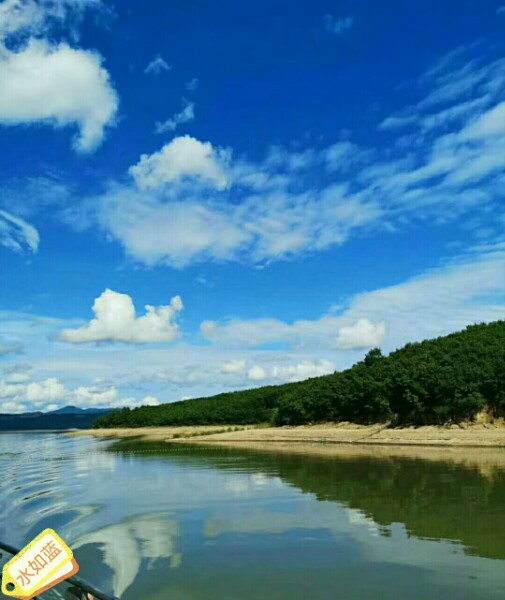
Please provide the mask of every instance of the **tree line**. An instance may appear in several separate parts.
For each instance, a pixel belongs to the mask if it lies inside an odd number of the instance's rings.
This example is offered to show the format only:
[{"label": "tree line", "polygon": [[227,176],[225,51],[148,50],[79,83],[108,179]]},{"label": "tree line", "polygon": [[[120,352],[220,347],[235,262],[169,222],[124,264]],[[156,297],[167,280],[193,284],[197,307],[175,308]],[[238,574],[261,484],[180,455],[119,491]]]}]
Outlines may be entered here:
[{"label": "tree line", "polygon": [[238,424],[270,423],[276,425],[296,425],[308,423],[349,421],[366,424],[380,422],[389,422],[399,425],[415,425],[455,423],[474,419],[479,411],[486,409],[496,416],[505,413],[505,320],[470,326],[463,331],[418,343],[410,343],[386,356],[377,348],[370,351],[364,359],[347,370],[299,382],[219,394],[214,396],[165,404],[155,407],[127,408],[99,417],[93,425],[102,428],[177,425]]}]

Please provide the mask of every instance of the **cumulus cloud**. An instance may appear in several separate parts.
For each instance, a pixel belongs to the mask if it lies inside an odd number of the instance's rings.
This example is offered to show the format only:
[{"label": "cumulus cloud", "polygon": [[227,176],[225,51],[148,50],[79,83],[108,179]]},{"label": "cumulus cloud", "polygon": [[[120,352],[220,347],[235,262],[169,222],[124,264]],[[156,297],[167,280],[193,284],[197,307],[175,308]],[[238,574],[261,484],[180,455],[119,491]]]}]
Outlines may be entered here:
[{"label": "cumulus cloud", "polygon": [[64,399],[67,392],[63,384],[62,384],[55,378],[49,378],[42,382],[34,382],[27,385],[25,391],[26,400],[30,402],[38,402],[55,401]]},{"label": "cumulus cloud", "polygon": [[27,249],[35,253],[38,249],[40,238],[37,229],[22,219],[6,211],[0,209],[0,244],[16,252],[22,252]]},{"label": "cumulus cloud", "polygon": [[34,123],[48,123],[58,127],[73,125],[78,126],[79,132],[74,141],[74,148],[80,152],[91,152],[103,141],[106,126],[112,123],[118,107],[118,98],[110,82],[108,73],[102,66],[102,58],[95,52],[74,49],[64,43],[55,45],[40,39],[33,39],[19,51],[10,51],[4,48],[0,50],[0,124],[7,126]]},{"label": "cumulus cloud", "polygon": [[144,71],[147,75],[148,74],[158,75],[165,71],[168,71],[172,69],[172,65],[169,65],[159,54],[153,58],[146,67]]},{"label": "cumulus cloud", "polygon": [[73,391],[72,396],[72,401],[74,405],[91,407],[98,406],[112,406],[117,398],[117,390],[113,386],[105,389],[101,389],[97,387],[80,386]]},{"label": "cumulus cloud", "polygon": [[[199,397],[247,386],[296,380],[344,369],[362,358],[367,349],[345,349],[334,345],[342,328],[352,328],[361,318],[375,324],[386,323],[386,335],[381,344],[382,351],[387,353],[407,343],[448,334],[474,323],[503,319],[505,314],[505,243],[492,245],[484,245],[398,284],[356,294],[318,318],[287,322],[277,318],[252,320],[242,319],[211,321],[202,330],[211,345],[201,343],[154,346],[119,346],[115,344],[96,345],[91,348],[76,344],[54,344],[54,333],[75,325],[28,315],[1,312],[2,333],[6,342],[23,338],[26,355],[23,362],[32,366],[30,373],[34,382],[47,391],[51,386],[45,383],[48,378],[56,378],[62,383],[71,380],[71,386],[65,383],[68,393],[64,400],[45,403],[73,404],[72,395],[79,386],[89,390],[79,392],[77,401],[91,403],[97,398],[112,400],[111,386],[119,387],[114,406],[137,403],[150,396],[168,401],[187,396]],[[0,388],[0,399],[30,405],[21,389],[26,389],[26,383],[6,381],[8,374],[23,371],[18,359],[5,357],[5,382]],[[264,371],[251,371],[254,380],[249,378],[249,370],[256,366]]]},{"label": "cumulus cloud", "polygon": [[140,189],[145,190],[162,187],[168,183],[172,183],[184,178],[193,178],[210,184],[219,190],[225,189],[227,185],[226,170],[226,164],[229,158],[229,152],[223,149],[215,149],[210,142],[202,142],[186,134],[186,136],[174,138],[171,142],[163,146],[161,150],[150,155],[142,155],[139,162],[130,168],[129,172]]},{"label": "cumulus cloud", "polygon": [[182,299],[178,296],[173,297],[169,305],[156,307],[149,305],[145,305],[146,315],[136,318],[134,305],[132,299],[129,295],[115,292],[107,288],[94,302],[93,309],[95,316],[87,325],[76,329],[63,329],[58,338],[63,341],[77,344],[82,343],[106,341],[132,343],[136,344],[154,342],[171,342],[179,336],[179,327],[175,321],[179,312],[183,309]]},{"label": "cumulus cloud", "polygon": [[161,403],[156,397],[148,395],[138,400],[133,397],[120,398],[115,385],[107,388],[80,386],[74,389],[68,389],[61,381],[53,377],[42,381],[29,383],[19,382],[12,384],[5,381],[0,381],[0,399],[8,399],[0,402],[0,411],[14,413],[25,412],[30,409],[42,409],[46,411],[52,411],[64,405],[69,404],[84,408],[115,408],[143,406],[156,406]]},{"label": "cumulus cloud", "polygon": [[365,349],[380,346],[386,335],[386,324],[383,322],[375,324],[367,319],[363,318],[357,320],[354,324],[346,327],[342,327],[339,331],[335,344],[337,348],[346,349]]},{"label": "cumulus cloud", "polygon": [[156,133],[163,133],[169,131],[173,131],[180,125],[194,120],[194,103],[183,100],[183,107],[181,111],[175,114],[164,122],[158,122],[155,129]]}]

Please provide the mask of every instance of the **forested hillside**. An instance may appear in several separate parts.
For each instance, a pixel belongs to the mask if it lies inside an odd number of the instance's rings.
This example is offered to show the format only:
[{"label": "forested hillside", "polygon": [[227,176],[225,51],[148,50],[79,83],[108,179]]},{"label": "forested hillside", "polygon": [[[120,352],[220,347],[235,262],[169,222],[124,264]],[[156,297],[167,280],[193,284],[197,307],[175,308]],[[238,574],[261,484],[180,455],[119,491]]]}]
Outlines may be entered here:
[{"label": "forested hillside", "polygon": [[105,415],[95,421],[94,427],[133,427],[170,425],[249,424],[270,422],[277,425],[288,425],[318,422],[350,421],[360,423],[390,421],[396,424],[439,424],[471,420],[482,408],[487,408],[497,416],[505,410],[505,320],[487,324],[474,325],[461,332],[419,343],[409,344],[385,357],[379,349],[371,350],[363,361],[344,371],[300,382],[221,394],[215,396],[166,404],[160,406],[125,409]]}]

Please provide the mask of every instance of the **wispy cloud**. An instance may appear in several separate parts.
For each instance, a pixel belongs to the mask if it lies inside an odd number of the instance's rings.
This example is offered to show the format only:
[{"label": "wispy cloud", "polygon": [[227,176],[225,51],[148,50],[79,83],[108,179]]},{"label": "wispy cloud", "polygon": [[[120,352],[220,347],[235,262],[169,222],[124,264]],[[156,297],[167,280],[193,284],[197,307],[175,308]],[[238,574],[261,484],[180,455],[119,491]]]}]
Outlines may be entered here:
[{"label": "wispy cloud", "polygon": [[301,346],[317,348],[334,347],[341,351],[361,349],[384,345],[387,350],[392,350],[407,342],[445,334],[464,328],[467,324],[504,318],[505,312],[505,245],[499,244],[476,249],[440,267],[431,269],[422,274],[397,285],[355,295],[345,307],[336,307],[335,311],[314,320],[301,320],[290,323],[277,319],[232,319],[224,322],[206,321],[201,324],[201,334],[214,344],[242,347],[255,347],[278,342],[290,343],[294,348]]},{"label": "wispy cloud", "polygon": [[187,91],[192,92],[196,91],[199,85],[199,80],[196,78],[192,78],[191,80],[187,82],[185,87]]},{"label": "wispy cloud", "polygon": [[[418,103],[382,121],[383,135],[390,137],[382,147],[367,148],[347,140],[321,147],[305,147],[295,151],[278,145],[268,149],[263,160],[251,161],[244,157],[236,158],[231,150],[186,136],[176,138],[156,152],[144,156],[128,170],[134,181],[112,182],[103,194],[73,207],[66,217],[77,225],[98,226],[121,243],[130,257],[149,265],[166,264],[178,267],[211,260],[265,263],[322,251],[345,243],[352,237],[404,228],[417,221],[430,219],[434,225],[459,221],[466,214],[480,231],[484,225],[497,235],[497,228],[504,211],[499,195],[505,170],[505,129],[502,125],[505,111],[505,58],[486,60],[484,56],[468,56],[475,48],[451,53],[420,77]],[[405,140],[405,134],[416,137],[416,143]]]},{"label": "wispy cloud", "polygon": [[156,133],[164,133],[168,131],[173,131],[180,125],[190,122],[194,120],[194,103],[183,99],[183,105],[182,110],[163,122],[157,122],[155,129]]},{"label": "wispy cloud", "polygon": [[21,252],[28,250],[35,253],[38,249],[40,238],[38,231],[31,225],[24,220],[3,210],[0,210],[0,244],[7,248],[16,252]]},{"label": "wispy cloud", "polygon": [[346,32],[352,27],[354,23],[354,19],[352,16],[340,17],[335,17],[330,14],[324,15],[323,22],[324,28],[326,32],[336,35],[340,35]]},{"label": "wispy cloud", "polygon": [[105,7],[101,0],[4,0],[0,5],[0,41],[14,34],[37,35],[47,34],[55,23],[64,23],[70,27],[70,34],[77,35],[76,25],[81,19],[86,10],[91,9],[104,11]]},{"label": "wispy cloud", "polygon": [[158,75],[164,72],[172,69],[172,65],[169,65],[159,54],[153,58],[146,67],[144,71],[147,74]]}]

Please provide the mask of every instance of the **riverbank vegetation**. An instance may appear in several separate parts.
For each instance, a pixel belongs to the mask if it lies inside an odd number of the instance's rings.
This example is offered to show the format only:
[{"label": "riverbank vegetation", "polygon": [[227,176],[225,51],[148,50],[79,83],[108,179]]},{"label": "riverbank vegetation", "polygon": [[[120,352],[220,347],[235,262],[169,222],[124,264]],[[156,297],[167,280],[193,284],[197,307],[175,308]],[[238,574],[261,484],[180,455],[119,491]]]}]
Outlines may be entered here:
[{"label": "riverbank vegetation", "polygon": [[296,425],[311,423],[348,421],[366,424],[380,422],[390,422],[395,425],[418,425],[454,423],[473,420],[478,413],[485,409],[494,417],[505,412],[505,320],[487,324],[473,325],[460,332],[419,343],[411,343],[385,357],[378,348],[371,350],[362,361],[344,371],[299,382],[220,394],[210,397],[164,404],[156,407],[127,408],[102,416],[95,421],[94,427],[103,428],[125,427],[270,423],[274,425]]}]

